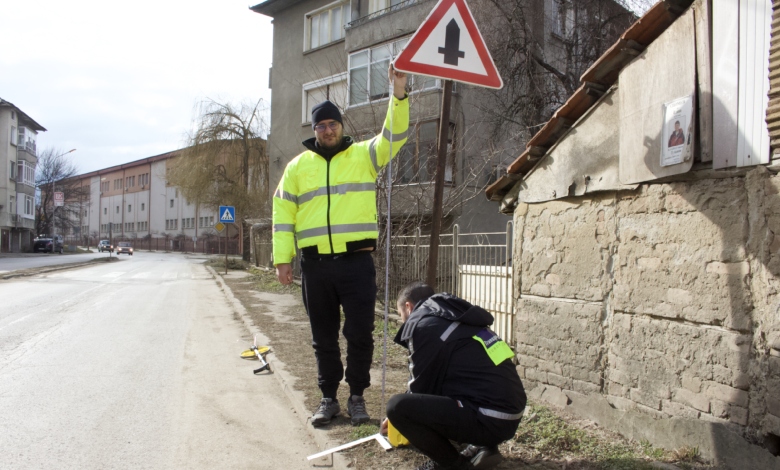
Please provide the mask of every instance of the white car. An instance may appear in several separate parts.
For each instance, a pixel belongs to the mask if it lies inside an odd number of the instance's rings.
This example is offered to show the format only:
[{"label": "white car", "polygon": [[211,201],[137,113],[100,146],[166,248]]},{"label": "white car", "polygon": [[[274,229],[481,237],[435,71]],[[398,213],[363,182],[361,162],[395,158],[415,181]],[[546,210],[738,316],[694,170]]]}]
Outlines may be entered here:
[{"label": "white car", "polygon": [[113,252],[114,248],[113,247],[110,243],[109,240],[101,240],[98,245],[97,247],[99,252],[107,251],[112,252]]}]

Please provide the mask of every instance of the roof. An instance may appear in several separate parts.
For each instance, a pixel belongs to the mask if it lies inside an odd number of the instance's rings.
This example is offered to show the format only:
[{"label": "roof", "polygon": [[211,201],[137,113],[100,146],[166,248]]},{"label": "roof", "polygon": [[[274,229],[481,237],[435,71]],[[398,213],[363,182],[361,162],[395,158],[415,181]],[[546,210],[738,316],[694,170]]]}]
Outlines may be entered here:
[{"label": "roof", "polygon": [[578,119],[582,117],[617,80],[621,70],[650,45],[657,38],[692,4],[694,0],[662,0],[657,3],[627,29],[618,39],[580,78],[581,85],[553,115],[549,121],[527,142],[525,151],[508,166],[506,174],[486,189],[486,197],[492,201],[500,201],[519,180],[532,169],[541,158],[571,127]]},{"label": "roof", "polygon": [[111,173],[113,172],[151,163],[175,157],[184,149],[180,149],[174,151],[168,152],[154,156],[148,157],[122,164],[109,167],[78,175],[73,178],[81,179]]},{"label": "roof", "polygon": [[20,122],[26,126],[31,128],[36,131],[45,131],[47,130],[19,108],[12,103],[0,98],[0,107],[10,107],[14,108],[19,115]]},{"label": "roof", "polygon": [[253,6],[249,7],[252,11],[271,17],[280,12],[301,2],[303,0],[266,0],[266,1]]}]

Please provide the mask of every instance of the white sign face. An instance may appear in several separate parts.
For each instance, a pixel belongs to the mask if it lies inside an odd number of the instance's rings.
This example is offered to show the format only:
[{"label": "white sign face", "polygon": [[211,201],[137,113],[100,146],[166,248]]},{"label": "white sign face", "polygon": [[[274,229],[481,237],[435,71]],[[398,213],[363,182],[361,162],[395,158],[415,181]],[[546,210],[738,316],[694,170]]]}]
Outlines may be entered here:
[{"label": "white sign face", "polygon": [[54,192],[54,203],[55,207],[65,206],[64,205],[64,193],[62,192]]},{"label": "white sign face", "polygon": [[394,67],[399,71],[457,81],[490,88],[501,88],[503,83],[470,10],[464,0],[439,0],[429,15],[412,37],[394,62]]},{"label": "white sign face", "polygon": [[693,122],[692,118],[693,104],[693,96],[688,96],[671,101],[664,104],[664,130],[660,163],[662,167],[669,166],[682,163],[690,158],[692,154],[692,146]]}]

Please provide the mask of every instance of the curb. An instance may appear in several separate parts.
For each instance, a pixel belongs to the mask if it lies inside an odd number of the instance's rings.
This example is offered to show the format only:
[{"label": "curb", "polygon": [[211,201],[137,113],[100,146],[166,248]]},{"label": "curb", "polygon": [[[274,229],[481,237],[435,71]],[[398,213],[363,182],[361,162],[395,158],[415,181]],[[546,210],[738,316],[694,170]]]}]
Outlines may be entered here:
[{"label": "curb", "polygon": [[34,268],[27,270],[22,270],[10,272],[1,276],[0,275],[0,280],[7,280],[20,277],[25,277],[70,269],[91,265],[101,261],[92,260],[84,262],[77,262],[41,268]]},{"label": "curb", "polygon": [[[274,377],[287,397],[302,425],[307,431],[320,451],[344,444],[329,439],[326,431],[318,431],[310,425],[309,418],[311,411],[306,408],[302,392],[297,391],[291,386],[296,379],[289,374],[285,368],[285,364],[275,356],[272,348],[268,355],[268,362],[272,363],[273,371],[270,375]],[[217,273],[211,266],[205,266],[213,276],[217,284],[222,290],[235,311],[240,317],[248,331],[252,334],[256,334],[263,339],[264,343],[270,345],[267,338],[254,324],[248,315],[246,309],[234,295],[223,279],[221,274]],[[334,453],[320,459],[311,461],[311,466],[322,467],[327,467],[338,470],[350,470],[348,463],[344,457],[338,453]]]}]

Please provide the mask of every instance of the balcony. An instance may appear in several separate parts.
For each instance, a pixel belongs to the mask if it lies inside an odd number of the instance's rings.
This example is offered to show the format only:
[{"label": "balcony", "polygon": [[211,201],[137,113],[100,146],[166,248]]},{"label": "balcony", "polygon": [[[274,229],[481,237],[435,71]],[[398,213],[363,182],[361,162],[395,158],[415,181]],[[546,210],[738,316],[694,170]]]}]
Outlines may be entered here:
[{"label": "balcony", "polygon": [[[348,52],[352,52],[413,33],[419,27],[430,12],[433,6],[432,0],[405,0],[387,8],[370,13],[347,24],[345,38],[345,47]],[[382,27],[378,28],[372,22],[379,18],[392,22],[382,24],[392,24],[393,28]],[[386,16],[393,15],[392,19]]]},{"label": "balcony", "polygon": [[35,141],[28,141],[26,142],[21,142],[17,144],[17,150],[26,152],[33,156],[37,156],[36,144]]}]

